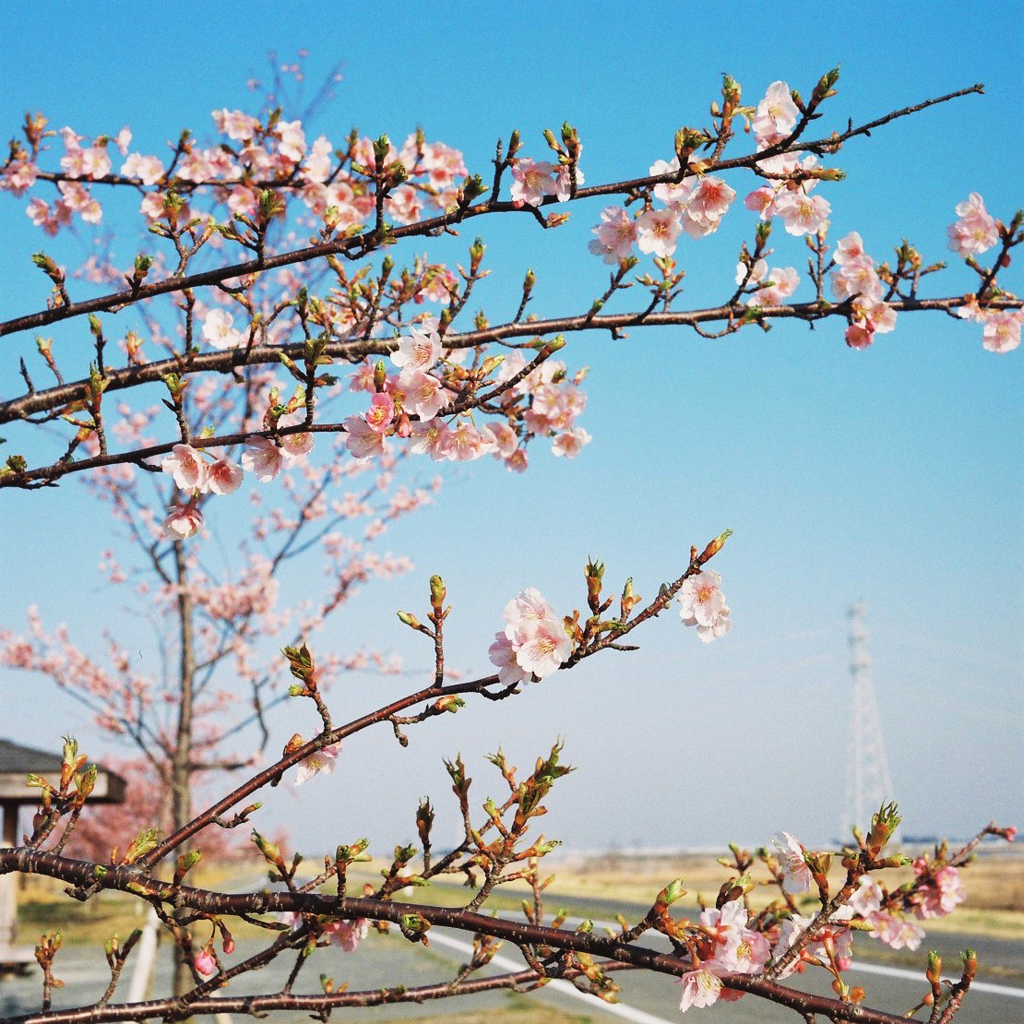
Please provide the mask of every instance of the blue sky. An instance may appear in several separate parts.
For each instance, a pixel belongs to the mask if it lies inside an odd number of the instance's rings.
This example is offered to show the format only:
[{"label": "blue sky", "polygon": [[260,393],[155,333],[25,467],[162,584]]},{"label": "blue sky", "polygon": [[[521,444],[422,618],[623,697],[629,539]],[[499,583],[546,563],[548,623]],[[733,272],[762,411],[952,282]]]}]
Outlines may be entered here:
[{"label": "blue sky", "polygon": [[[993,817],[1021,824],[1024,579],[1021,351],[1000,357],[982,350],[978,328],[924,315],[906,316],[868,352],[846,350],[840,325],[784,325],[715,342],[675,329],[570,338],[566,362],[591,367],[585,425],[595,442],[572,464],[538,453],[524,479],[478,463],[450,474],[435,508],[395,526],[387,545],[416,561],[415,574],[368,590],[339,625],[340,639],[370,633],[426,670],[430,657],[393,620],[395,608],[424,609],[427,576],[443,572],[455,610],[448,626],[451,661],[481,672],[506,599],[535,584],[561,611],[579,605],[586,557],[602,557],[613,585],[631,574],[645,596],[680,571],[689,548],[730,527],[736,532],[717,562],[736,622],[731,636],[705,648],[670,615],[641,634],[642,653],[603,657],[500,705],[475,706],[421,730],[404,752],[386,735],[352,740],[349,765],[270,812],[313,847],[325,799],[349,836],[369,834],[382,849],[410,838],[416,797],[449,791],[440,759],[460,749],[485,790],[483,753],[500,744],[524,768],[559,735],[578,770],[553,797],[546,832],[579,847],[641,843],[659,846],[763,841],[778,827],[815,840],[832,838],[841,813],[849,702],[844,615],[851,600],[866,600],[874,677],[896,792],[911,831],[964,833]],[[1006,220],[1021,203],[1020,65],[1004,42],[1021,29],[1019,5],[902,5],[898,20],[886,8],[848,2],[784,7],[645,4],[627,16],[619,3],[456,4],[376,13],[350,3],[173,4],[158,20],[132,4],[46,5],[0,11],[9,54],[1,71],[0,114],[10,136],[28,108],[90,136],[130,125],[143,152],[157,151],[185,125],[205,135],[211,109],[252,105],[247,78],[265,78],[269,49],[283,61],[308,48],[307,79],[316,83],[340,60],[343,82],[311,128],[340,141],[351,125],[400,140],[416,127],[461,150],[485,178],[495,139],[519,127],[526,155],[545,157],[541,130],[568,120],[580,129],[587,183],[636,176],[670,153],[674,129],[702,122],[727,70],[753,103],[778,78],[808,94],[821,73],[841,63],[840,89],[821,124],[830,130],[981,81],[987,93],[922,113],[849,144],[836,158],[849,180],[829,188],[834,238],[856,229],[879,260],[906,235],[932,260],[943,258],[954,205],[975,190]],[[47,622],[66,620],[86,647],[98,614],[133,628],[94,569],[110,527],[79,483],[58,490],[0,495],[4,529],[2,622],[20,629],[25,605],[37,602]],[[478,296],[493,322],[511,314],[526,267],[537,270],[535,311],[544,316],[581,311],[605,288],[607,269],[585,250],[601,204],[575,209],[569,226],[543,235],[529,219],[477,221],[494,273]],[[90,725],[44,681],[0,675],[0,734],[50,748],[66,729],[88,738]],[[715,305],[729,293],[738,243],[751,235],[752,217],[737,203],[717,236],[679,246],[687,306]],[[37,308],[46,294],[27,258],[41,243],[18,202],[0,195],[4,318]],[[395,685],[368,679],[335,700],[361,708]],[[803,266],[804,244],[778,230],[776,264]],[[953,266],[930,295],[969,291],[969,273]],[[10,355],[19,341],[4,341],[4,393],[20,391]],[[68,238],[61,260],[81,260],[88,243]],[[56,343],[76,343],[81,327],[54,329]],[[313,724],[280,721],[283,738]],[[1004,284],[1020,292],[1019,268],[1011,267]]]}]

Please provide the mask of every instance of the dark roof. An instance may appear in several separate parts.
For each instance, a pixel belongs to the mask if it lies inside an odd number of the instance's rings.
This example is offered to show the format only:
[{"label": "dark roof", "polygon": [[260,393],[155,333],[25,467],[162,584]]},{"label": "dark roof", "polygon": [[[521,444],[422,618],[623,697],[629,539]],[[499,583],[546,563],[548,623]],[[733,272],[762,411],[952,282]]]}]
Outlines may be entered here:
[{"label": "dark roof", "polygon": [[62,756],[51,752],[38,750],[18,745],[6,739],[0,739],[0,772],[25,774],[31,772],[39,774],[61,770]]},{"label": "dark roof", "polygon": [[[37,803],[39,798],[39,790],[26,785],[26,775],[31,773],[48,777],[53,784],[58,783],[62,765],[62,755],[22,746],[0,737],[0,800],[22,803]],[[97,765],[98,776],[90,801],[98,803],[122,803],[127,782],[114,772]]]}]

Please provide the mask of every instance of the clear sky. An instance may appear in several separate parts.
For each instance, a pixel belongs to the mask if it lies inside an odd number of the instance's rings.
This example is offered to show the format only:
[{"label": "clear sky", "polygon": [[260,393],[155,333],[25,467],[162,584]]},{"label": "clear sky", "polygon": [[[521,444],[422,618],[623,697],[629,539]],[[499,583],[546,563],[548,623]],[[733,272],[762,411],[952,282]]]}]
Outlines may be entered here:
[{"label": "clear sky", "polygon": [[[480,755],[500,745],[524,769],[560,735],[576,772],[555,793],[545,831],[575,847],[763,842],[780,827],[813,841],[833,838],[842,810],[850,694],[845,635],[847,605],[865,599],[873,670],[895,790],[910,831],[964,834],[992,818],[1024,825],[1022,386],[1024,352],[998,356],[981,350],[980,329],[937,315],[908,316],[864,353],[846,349],[840,324],[787,324],[714,342],[679,329],[572,337],[564,355],[571,367],[591,366],[584,424],[595,440],[574,463],[538,452],[524,478],[487,461],[451,471],[435,508],[395,525],[387,546],[414,559],[416,572],[369,588],[322,641],[349,650],[358,636],[403,653],[408,668],[429,669],[430,655],[392,617],[398,607],[423,612],[429,574],[444,573],[455,610],[448,624],[451,662],[482,673],[504,603],[524,586],[537,585],[561,612],[580,605],[586,557],[603,558],[613,587],[629,574],[646,597],[683,568],[689,549],[729,527],[736,533],[716,562],[735,622],[731,636],[705,647],[670,614],[640,633],[641,653],[603,656],[500,704],[476,705],[416,731],[404,752],[385,734],[354,739],[338,772],[291,795],[281,786],[265,819],[288,823],[307,849],[369,834],[378,850],[412,839],[416,798],[429,792],[442,805],[449,787],[440,759],[461,750],[484,796],[498,792]],[[703,122],[728,70],[753,104],[776,78],[809,94],[819,75],[840,62],[843,77],[821,125],[834,129],[982,81],[987,92],[898,122],[850,144],[835,160],[850,177],[828,188],[835,238],[856,229],[879,260],[906,236],[931,260],[943,259],[954,205],[974,190],[1005,220],[1022,204],[1018,3],[939,6],[912,0],[898,9],[860,3],[802,5],[558,3],[412,5],[185,3],[143,10],[135,3],[3,5],[0,23],[7,50],[0,74],[0,121],[11,136],[28,108],[89,136],[131,125],[142,152],[156,152],[184,126],[206,135],[212,109],[253,105],[246,80],[266,77],[268,50],[285,60],[307,47],[307,80],[318,83],[339,60],[343,81],[311,127],[340,141],[351,125],[400,140],[415,128],[464,151],[471,169],[487,175],[495,139],[519,127],[526,155],[546,156],[541,130],[568,120],[580,129],[587,183],[637,176],[671,154],[674,129]],[[21,629],[28,603],[98,652],[97,621],[138,629],[95,570],[101,549],[118,543],[84,487],[69,480],[57,490],[2,494],[2,622]],[[582,312],[607,284],[607,268],[585,250],[602,204],[575,208],[568,227],[543,234],[527,219],[477,221],[494,274],[478,297],[494,323],[512,314],[525,268],[538,272],[534,310],[543,316]],[[75,707],[43,680],[0,674],[0,734],[52,749],[62,731],[75,731],[97,757],[108,751]],[[0,307],[5,318],[38,309],[46,293],[27,256],[41,245],[71,264],[89,252],[84,240],[43,241],[16,200],[0,195]],[[688,306],[716,305],[730,293],[738,243],[752,234],[752,216],[737,202],[717,236],[679,246]],[[393,694],[395,683],[365,678],[335,697],[337,719]],[[803,266],[804,244],[778,230],[776,264]],[[929,295],[970,291],[969,272],[954,266]],[[20,393],[11,339],[3,341],[3,393]],[[306,717],[276,723],[282,738],[312,726]],[[1022,291],[1019,267],[1011,267],[1004,285]],[[322,835],[325,806],[341,835]],[[71,326],[53,330],[58,341],[82,335]],[[746,175],[731,182],[741,195],[754,186]]]}]

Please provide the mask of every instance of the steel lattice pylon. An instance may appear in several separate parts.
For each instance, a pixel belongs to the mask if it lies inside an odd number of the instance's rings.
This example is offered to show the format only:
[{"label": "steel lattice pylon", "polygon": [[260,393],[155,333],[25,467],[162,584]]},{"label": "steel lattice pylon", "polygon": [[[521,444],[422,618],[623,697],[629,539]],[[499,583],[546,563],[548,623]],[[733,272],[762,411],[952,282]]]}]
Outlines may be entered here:
[{"label": "steel lattice pylon", "polygon": [[865,604],[859,601],[851,605],[848,612],[850,623],[849,643],[850,653],[850,668],[853,691],[845,802],[840,835],[842,843],[850,842],[852,825],[856,825],[866,833],[870,827],[872,815],[885,803],[893,800],[893,789],[886,756],[872,679],[870,658],[867,652],[868,633],[864,622]]}]

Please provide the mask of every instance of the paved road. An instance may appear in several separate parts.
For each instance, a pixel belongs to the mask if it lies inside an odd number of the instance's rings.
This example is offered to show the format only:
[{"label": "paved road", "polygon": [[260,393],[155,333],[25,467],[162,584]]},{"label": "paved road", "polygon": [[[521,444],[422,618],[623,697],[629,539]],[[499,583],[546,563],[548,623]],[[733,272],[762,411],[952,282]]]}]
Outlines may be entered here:
[{"label": "paved road", "polygon": [[[334,949],[319,951],[294,990],[316,992],[321,972],[356,989],[373,989],[398,983],[413,986],[445,979],[467,958],[466,934],[434,929],[430,950],[412,945],[398,935],[382,936],[372,933],[354,955]],[[980,937],[934,934],[926,944],[939,948],[950,967],[957,963],[956,952],[970,944],[981,956],[980,986],[970,994],[956,1024],[1024,1024],[1024,944]],[[526,998],[541,998],[575,1015],[585,1015],[595,1022],[628,1020],[640,1024],[679,1020],[677,985],[669,977],[639,972],[620,972],[616,979],[623,989],[619,1008],[609,1008],[599,1001],[550,986]],[[880,943],[858,938],[856,953],[862,964],[851,971],[851,979],[868,990],[868,1005],[901,1013],[914,1005],[925,990],[922,973],[924,950],[907,956],[867,959],[867,955],[879,952]],[[109,979],[100,949],[70,946],[60,951],[55,972],[67,985],[55,994],[55,1007],[82,1006],[96,1000]],[[367,1021],[456,1012],[460,1009],[507,1008],[522,998],[501,992],[442,1004],[403,1005],[339,1012],[338,1019]],[[797,1019],[792,1012],[747,995],[741,1001],[716,1006],[711,1024],[793,1024]],[[0,1019],[38,1009],[41,986],[38,970],[28,977],[0,982]],[[291,963],[281,961],[247,978],[244,991],[272,992],[280,989]],[[634,916],[645,909],[617,903],[588,901],[589,911]],[[813,972],[790,983],[828,994],[827,982],[822,972]],[[494,965],[497,972],[522,968],[517,951],[506,946],[501,953],[509,962]],[[239,955],[258,950],[258,944],[239,942]],[[156,991],[166,991],[166,968],[157,979]],[[273,1018],[289,1023],[309,1020],[307,1015]],[[121,987],[127,992],[128,978]]]}]

